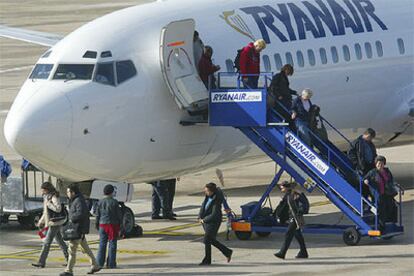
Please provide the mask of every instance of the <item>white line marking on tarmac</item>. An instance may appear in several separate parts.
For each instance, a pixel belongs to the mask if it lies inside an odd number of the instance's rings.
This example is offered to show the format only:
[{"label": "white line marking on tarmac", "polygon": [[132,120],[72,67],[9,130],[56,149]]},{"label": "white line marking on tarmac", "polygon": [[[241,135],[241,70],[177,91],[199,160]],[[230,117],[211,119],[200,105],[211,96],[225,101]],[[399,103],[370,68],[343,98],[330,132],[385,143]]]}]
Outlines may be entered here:
[{"label": "white line marking on tarmac", "polygon": [[0,69],[0,74],[5,73],[13,72],[23,70],[28,68],[32,68],[34,66],[32,65],[27,65],[29,66],[18,67],[9,69],[1,70]]}]

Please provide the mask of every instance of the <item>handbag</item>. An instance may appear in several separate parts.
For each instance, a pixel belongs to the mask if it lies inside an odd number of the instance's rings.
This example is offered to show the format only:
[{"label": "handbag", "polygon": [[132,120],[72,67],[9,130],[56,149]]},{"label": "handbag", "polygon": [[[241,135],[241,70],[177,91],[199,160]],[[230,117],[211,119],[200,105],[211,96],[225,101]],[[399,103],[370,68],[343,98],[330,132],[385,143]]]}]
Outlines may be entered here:
[{"label": "handbag", "polygon": [[55,212],[49,209],[48,210],[49,216],[49,220],[53,222],[57,222],[59,221],[66,220],[68,216],[67,210],[66,209],[63,203],[61,205],[61,212]]},{"label": "handbag", "polygon": [[69,221],[61,227],[61,232],[63,240],[68,241],[72,240],[76,240],[81,239],[81,234],[79,230],[79,225],[78,223],[74,223],[70,221]]},{"label": "handbag", "polygon": [[323,121],[319,116],[320,127],[317,127],[314,131],[319,138],[323,141],[328,141],[328,135],[326,127],[324,125]]}]

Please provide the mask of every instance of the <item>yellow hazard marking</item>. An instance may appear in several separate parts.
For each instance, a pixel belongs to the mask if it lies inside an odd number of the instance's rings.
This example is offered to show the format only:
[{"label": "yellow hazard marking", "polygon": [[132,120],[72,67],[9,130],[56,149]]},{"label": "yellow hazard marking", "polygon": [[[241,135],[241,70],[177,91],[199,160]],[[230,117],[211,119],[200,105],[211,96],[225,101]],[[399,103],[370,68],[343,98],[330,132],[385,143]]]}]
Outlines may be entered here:
[{"label": "yellow hazard marking", "polygon": [[327,205],[332,203],[328,200],[324,201],[322,201],[311,203],[310,206],[313,207],[315,207]]},{"label": "yellow hazard marking", "polygon": [[147,255],[164,255],[172,252],[169,251],[159,250],[159,251],[141,250],[131,250],[123,249],[119,249],[118,248],[117,253],[126,254]]}]

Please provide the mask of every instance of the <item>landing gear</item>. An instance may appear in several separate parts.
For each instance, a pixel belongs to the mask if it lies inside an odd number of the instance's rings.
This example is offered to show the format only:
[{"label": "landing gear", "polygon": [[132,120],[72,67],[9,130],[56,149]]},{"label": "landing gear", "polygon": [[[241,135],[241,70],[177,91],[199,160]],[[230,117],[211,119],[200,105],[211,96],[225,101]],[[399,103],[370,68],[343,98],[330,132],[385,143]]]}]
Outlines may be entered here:
[{"label": "landing gear", "polygon": [[361,236],[358,230],[354,227],[350,227],[345,230],[343,234],[343,240],[345,244],[352,246],[354,246],[358,244],[360,240]]},{"label": "landing gear", "polygon": [[130,236],[133,233],[135,225],[135,219],[133,211],[128,207],[122,204],[121,206],[122,210],[122,228],[126,236]]}]

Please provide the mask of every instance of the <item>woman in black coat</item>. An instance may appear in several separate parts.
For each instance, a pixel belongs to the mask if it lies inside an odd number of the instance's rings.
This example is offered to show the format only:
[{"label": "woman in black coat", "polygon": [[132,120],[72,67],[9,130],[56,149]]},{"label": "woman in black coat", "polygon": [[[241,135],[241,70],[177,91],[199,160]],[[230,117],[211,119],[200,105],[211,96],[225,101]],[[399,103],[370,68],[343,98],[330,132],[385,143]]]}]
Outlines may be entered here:
[{"label": "woman in black coat", "polygon": [[211,265],[211,245],[215,246],[216,248],[220,250],[227,259],[227,262],[230,262],[233,251],[218,241],[216,238],[220,225],[222,221],[222,214],[221,210],[224,197],[223,193],[217,188],[216,184],[212,183],[209,183],[205,185],[204,191],[206,196],[200,209],[199,216],[199,221],[203,226],[205,233],[204,237],[205,251],[205,256],[200,265]]},{"label": "woman in black coat", "polygon": [[394,202],[394,197],[398,194],[397,189],[394,182],[392,173],[389,169],[385,167],[386,162],[386,158],[383,156],[377,156],[375,159],[375,166],[377,167],[369,171],[364,178],[364,184],[369,185],[377,191],[379,197],[378,200],[378,206],[379,228],[380,232],[385,232],[387,222],[397,222],[397,210],[396,206]]}]

